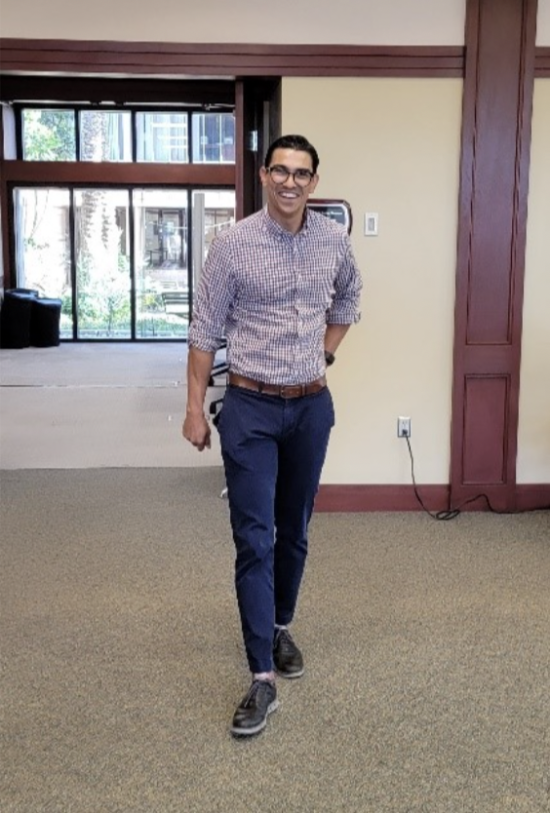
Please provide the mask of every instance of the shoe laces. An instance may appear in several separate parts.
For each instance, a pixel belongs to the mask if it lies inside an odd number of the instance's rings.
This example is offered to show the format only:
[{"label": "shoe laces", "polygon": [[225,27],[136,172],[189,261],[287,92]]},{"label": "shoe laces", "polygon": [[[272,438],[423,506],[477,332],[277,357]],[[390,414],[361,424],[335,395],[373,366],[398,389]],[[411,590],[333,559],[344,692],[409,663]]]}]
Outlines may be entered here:
[{"label": "shoe laces", "polygon": [[275,642],[276,644],[284,654],[289,654],[293,653],[296,647],[292,638],[292,637],[287,629],[279,629],[276,635]]},{"label": "shoe laces", "polygon": [[273,686],[272,682],[267,680],[254,680],[251,685],[247,693],[243,699],[241,705],[243,707],[248,707],[253,701],[264,685],[269,687]]}]

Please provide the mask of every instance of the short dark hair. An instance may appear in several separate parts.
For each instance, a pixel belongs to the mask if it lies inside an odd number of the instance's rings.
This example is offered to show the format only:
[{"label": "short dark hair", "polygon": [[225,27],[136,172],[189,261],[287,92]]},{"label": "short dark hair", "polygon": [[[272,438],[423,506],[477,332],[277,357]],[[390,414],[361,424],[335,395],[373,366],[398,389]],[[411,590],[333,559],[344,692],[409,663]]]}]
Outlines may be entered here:
[{"label": "short dark hair", "polygon": [[306,138],[300,135],[285,135],[278,138],[268,147],[265,158],[264,167],[269,168],[274,151],[278,149],[289,149],[306,152],[310,155],[312,162],[312,169],[316,174],[319,163],[319,157],[316,149]]}]

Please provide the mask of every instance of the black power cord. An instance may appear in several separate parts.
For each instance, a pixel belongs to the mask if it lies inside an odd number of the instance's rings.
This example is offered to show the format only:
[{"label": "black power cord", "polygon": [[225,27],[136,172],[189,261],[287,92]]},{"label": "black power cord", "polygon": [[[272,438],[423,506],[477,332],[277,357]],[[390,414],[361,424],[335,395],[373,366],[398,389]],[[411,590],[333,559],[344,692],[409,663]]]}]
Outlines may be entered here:
[{"label": "black power cord", "polygon": [[455,508],[451,508],[447,510],[435,512],[430,511],[425,505],[419,492],[415,477],[414,468],[414,458],[409,435],[403,436],[407,443],[411,464],[411,475],[415,496],[423,511],[429,515],[432,519],[440,521],[446,521],[454,519],[459,516],[465,506],[478,500],[483,499],[492,513],[505,515],[525,513],[540,511],[550,510],[550,505],[537,508],[527,509],[520,511],[499,511],[492,506],[489,498],[486,494],[481,493],[464,501],[462,504]]}]

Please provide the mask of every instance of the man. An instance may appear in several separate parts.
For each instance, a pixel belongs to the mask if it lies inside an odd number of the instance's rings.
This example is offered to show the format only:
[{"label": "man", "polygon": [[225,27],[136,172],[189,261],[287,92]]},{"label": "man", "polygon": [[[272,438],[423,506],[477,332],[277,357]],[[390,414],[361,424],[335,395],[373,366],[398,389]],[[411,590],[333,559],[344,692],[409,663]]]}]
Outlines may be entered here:
[{"label": "man", "polygon": [[315,149],[303,136],[291,135],[278,138],[268,149],[260,175],[267,201],[265,209],[237,223],[212,243],[199,285],[189,334],[188,400],[182,435],[200,451],[210,446],[210,426],[204,414],[204,401],[214,357],[223,337],[227,340],[228,385],[218,423],[236,554],[235,585],[247,658],[252,675],[252,685],[235,712],[231,729],[234,736],[255,735],[265,727],[268,715],[277,708],[276,674],[293,680],[304,673],[303,657],[287,628],[293,618],[307,553],[307,532],[335,413],[324,373],[351,324],[359,320],[358,306],[361,283],[346,230],[318,212],[306,209],[307,199],[317,186],[319,157]]}]

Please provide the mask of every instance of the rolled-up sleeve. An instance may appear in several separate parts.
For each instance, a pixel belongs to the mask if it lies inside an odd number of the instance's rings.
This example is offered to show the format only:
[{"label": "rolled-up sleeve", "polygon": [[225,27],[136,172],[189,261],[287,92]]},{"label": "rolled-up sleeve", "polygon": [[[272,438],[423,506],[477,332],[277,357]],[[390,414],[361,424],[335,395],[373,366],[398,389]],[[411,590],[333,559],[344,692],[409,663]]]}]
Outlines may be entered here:
[{"label": "rolled-up sleeve", "polygon": [[360,306],[360,299],[362,287],[362,279],[354,257],[349,237],[346,233],[343,257],[335,281],[335,293],[332,304],[327,314],[327,324],[334,324],[349,325],[359,322],[361,317]]},{"label": "rolled-up sleeve", "polygon": [[188,335],[188,345],[207,352],[216,352],[222,345],[224,336],[226,320],[233,297],[235,282],[231,250],[228,240],[224,239],[224,235],[220,235],[211,244],[193,304],[193,313]]}]

